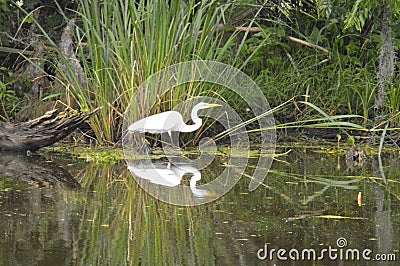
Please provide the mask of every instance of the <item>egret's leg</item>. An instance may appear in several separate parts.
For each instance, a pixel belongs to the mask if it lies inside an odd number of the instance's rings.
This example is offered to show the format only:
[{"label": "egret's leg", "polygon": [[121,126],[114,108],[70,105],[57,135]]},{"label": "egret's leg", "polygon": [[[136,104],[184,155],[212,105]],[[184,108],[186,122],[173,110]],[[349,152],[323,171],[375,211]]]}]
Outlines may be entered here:
[{"label": "egret's leg", "polygon": [[145,134],[140,132],[133,132],[132,134],[128,134],[124,136],[123,143],[133,149],[134,153],[141,154],[149,154],[150,148],[150,144],[146,138],[145,139]]},{"label": "egret's leg", "polygon": [[168,133],[170,137],[171,141],[171,145],[173,148],[174,149],[179,149],[179,137],[176,136],[177,132],[173,132],[169,131]]},{"label": "egret's leg", "polygon": [[174,141],[172,135],[172,131],[168,131],[168,134],[170,138],[172,148],[173,147],[175,147]]},{"label": "egret's leg", "polygon": [[158,135],[156,135],[155,138],[155,142],[153,144],[153,148],[156,148],[158,144],[158,141],[160,136]]}]

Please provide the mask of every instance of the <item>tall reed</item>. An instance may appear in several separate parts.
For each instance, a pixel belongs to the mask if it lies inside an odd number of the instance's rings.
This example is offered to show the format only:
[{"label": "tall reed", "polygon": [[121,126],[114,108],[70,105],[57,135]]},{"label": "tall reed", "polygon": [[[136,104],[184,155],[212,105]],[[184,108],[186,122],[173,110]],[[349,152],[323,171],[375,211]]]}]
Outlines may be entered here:
[{"label": "tall reed", "polygon": [[[228,7],[213,1],[178,0],[174,1],[149,1],[141,0],[137,1],[121,0],[117,1],[81,0],[78,14],[83,26],[81,30],[76,31],[78,42],[79,59],[82,63],[84,71],[89,81],[87,87],[73,86],[71,92],[76,101],[82,108],[93,109],[99,106],[103,107],[96,117],[92,120],[91,126],[99,142],[112,142],[118,139],[121,134],[123,113],[127,107],[132,96],[139,85],[154,73],[173,64],[189,60],[198,59],[210,60],[217,59],[223,34],[216,29],[224,14],[224,9]],[[176,88],[161,99],[159,109],[170,108],[177,102],[198,94],[202,91],[202,86]],[[87,49],[82,45],[87,43]]]}]

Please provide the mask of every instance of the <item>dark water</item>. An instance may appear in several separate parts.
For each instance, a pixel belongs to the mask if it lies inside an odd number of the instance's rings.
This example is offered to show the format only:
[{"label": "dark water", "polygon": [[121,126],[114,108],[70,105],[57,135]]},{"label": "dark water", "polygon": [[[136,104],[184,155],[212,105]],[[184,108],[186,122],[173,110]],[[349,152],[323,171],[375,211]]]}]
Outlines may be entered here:
[{"label": "dark water", "polygon": [[[115,165],[90,163],[66,158],[60,154],[46,153],[27,158],[23,156],[2,156],[2,169],[0,173],[0,265],[275,265],[398,265],[400,244],[400,170],[397,152],[384,156],[380,170],[377,158],[373,156],[360,168],[346,167],[343,156],[330,155],[320,148],[295,149],[274,161],[273,165],[262,186],[252,192],[248,191],[249,178],[243,177],[228,194],[213,202],[195,207],[179,207],[158,201],[139,187],[123,161]],[[225,158],[218,158],[211,167],[200,171],[204,179],[212,178],[213,173],[222,172]],[[376,255],[395,261],[378,263]],[[250,176],[255,159],[251,159],[246,173]],[[361,191],[362,202],[356,202]],[[300,260],[291,260],[297,253]],[[279,148],[283,152],[289,148]]]}]

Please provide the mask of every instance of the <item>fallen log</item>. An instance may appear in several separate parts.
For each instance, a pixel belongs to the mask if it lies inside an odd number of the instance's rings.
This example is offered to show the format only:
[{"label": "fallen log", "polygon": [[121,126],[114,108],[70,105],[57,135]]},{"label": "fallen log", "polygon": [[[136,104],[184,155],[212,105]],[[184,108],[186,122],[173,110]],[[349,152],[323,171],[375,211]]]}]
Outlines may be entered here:
[{"label": "fallen log", "polygon": [[7,124],[1,121],[0,122],[0,151],[27,152],[34,152],[40,148],[51,145],[56,142],[66,137],[93,115],[99,108],[89,113],[78,112],[73,110],[68,109],[57,114],[57,109],[52,110],[47,112],[42,116],[35,119],[24,122],[13,124]]}]

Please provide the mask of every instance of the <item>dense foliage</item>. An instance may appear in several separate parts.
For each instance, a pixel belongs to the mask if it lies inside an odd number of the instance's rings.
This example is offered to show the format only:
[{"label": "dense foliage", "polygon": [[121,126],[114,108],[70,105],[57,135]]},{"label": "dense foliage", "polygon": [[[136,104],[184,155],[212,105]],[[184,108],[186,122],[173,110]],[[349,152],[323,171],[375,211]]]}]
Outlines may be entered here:
[{"label": "dense foliage", "polygon": [[[221,61],[240,68],[258,83],[272,106],[277,106],[291,98],[311,103],[330,115],[348,114],[361,116],[351,121],[370,128],[390,122],[392,128],[397,127],[399,119],[400,96],[397,92],[400,85],[396,57],[400,43],[400,8],[397,0],[352,1],[334,0],[288,1],[195,1],[191,0],[167,1],[101,1],[97,0],[72,2],[66,1],[12,1],[0,0],[0,19],[8,22],[1,24],[1,44],[0,57],[4,59],[0,72],[0,118],[10,121],[21,112],[21,104],[28,106],[59,100],[76,108],[91,110],[99,106],[104,107],[90,124],[96,138],[101,142],[116,142],[121,136],[121,118],[131,96],[139,84],[156,71],[175,63],[193,59],[207,59]],[[275,114],[279,123],[307,119],[316,114],[314,108],[293,104]],[[170,108],[183,99],[208,92],[207,87],[172,93],[164,99],[156,111]],[[72,67],[61,44],[71,39],[74,45],[69,48],[80,66]],[[245,110],[245,105],[227,92],[221,91],[220,95],[239,110]],[[4,48],[15,48],[20,49],[12,52]],[[65,31],[68,24],[72,27],[69,32]],[[52,17],[51,22],[42,16]],[[27,49],[34,54],[24,53]]]}]

